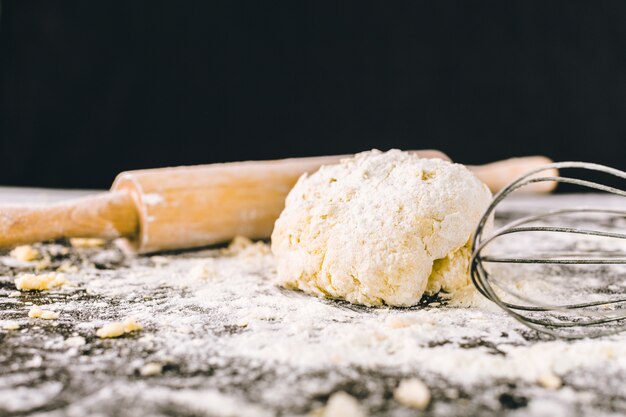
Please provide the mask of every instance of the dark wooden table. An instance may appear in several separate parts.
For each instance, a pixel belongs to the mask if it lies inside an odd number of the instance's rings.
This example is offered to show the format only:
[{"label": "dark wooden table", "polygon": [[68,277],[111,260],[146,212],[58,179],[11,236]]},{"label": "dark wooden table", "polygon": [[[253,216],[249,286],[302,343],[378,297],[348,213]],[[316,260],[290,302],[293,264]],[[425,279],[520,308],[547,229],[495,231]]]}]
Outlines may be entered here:
[{"label": "dark wooden table", "polygon": [[[0,415],[71,416],[301,416],[322,408],[332,393],[343,390],[356,398],[369,416],[443,416],[498,415],[524,416],[621,415],[626,413],[626,339],[625,335],[570,341],[546,338],[516,322],[485,299],[473,308],[455,308],[434,299],[411,309],[367,308],[321,299],[279,288],[272,283],[274,263],[264,244],[238,250],[210,249],[135,258],[127,257],[113,245],[100,248],[77,249],[64,242],[35,245],[47,261],[20,262],[2,252],[0,258],[0,327],[17,322],[19,330],[0,330]],[[563,280],[572,269],[552,269],[521,274],[513,270],[503,272],[518,290],[558,299],[569,296],[590,300],[599,289],[607,294],[623,293],[625,282],[622,267],[583,272],[585,279]],[[594,195],[523,197],[508,202],[499,213],[499,221],[542,209],[574,204],[620,206],[622,200]],[[14,278],[23,273],[53,271],[62,266],[72,284],[53,291],[15,293]],[[393,392],[401,379],[415,377],[428,384],[434,399],[423,413],[403,406],[393,399]],[[533,238],[501,245],[501,250],[525,250],[530,246],[581,247],[603,250],[616,243],[571,242],[571,236]],[[58,193],[42,190],[0,189],[0,201],[49,202],[83,193]],[[117,339],[100,339],[94,334],[103,324],[133,316],[145,328]],[[61,313],[58,320],[31,319],[26,315],[33,304]],[[600,221],[603,226],[624,229],[624,220]],[[550,286],[549,277],[557,277],[560,287]],[[549,387],[556,379],[562,386]]]}]

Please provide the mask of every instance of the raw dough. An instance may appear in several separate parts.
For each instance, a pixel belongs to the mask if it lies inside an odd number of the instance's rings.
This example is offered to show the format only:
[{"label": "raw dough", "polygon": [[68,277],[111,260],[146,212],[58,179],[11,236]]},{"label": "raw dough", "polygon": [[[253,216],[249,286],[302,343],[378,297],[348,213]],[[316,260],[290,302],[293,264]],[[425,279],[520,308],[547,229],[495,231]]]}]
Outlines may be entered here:
[{"label": "raw dough", "polygon": [[419,379],[412,378],[401,381],[399,386],[394,390],[394,399],[405,406],[421,410],[425,410],[430,402],[431,398],[431,394],[429,388]]},{"label": "raw dough", "polygon": [[163,365],[159,363],[153,362],[149,362],[144,365],[140,370],[140,375],[145,376],[153,376],[161,374],[163,369]]},{"label": "raw dough", "polygon": [[254,242],[248,238],[243,236],[235,236],[227,248],[222,249],[221,252],[224,255],[231,256],[250,257],[267,255],[271,252],[266,244],[262,241]]},{"label": "raw dough", "polygon": [[15,279],[16,288],[21,291],[39,291],[48,290],[65,285],[69,282],[62,273],[57,273],[54,272],[50,273],[46,273],[37,275],[35,274],[25,274]]},{"label": "raw dough", "polygon": [[543,387],[547,389],[555,390],[560,388],[563,383],[561,378],[557,375],[551,372],[541,374],[536,381]]},{"label": "raw dough", "polygon": [[86,342],[85,338],[81,336],[74,336],[67,338],[64,342],[66,346],[73,347],[78,347],[83,346],[87,343]]},{"label": "raw dough", "polygon": [[469,241],[478,222],[491,200],[489,189],[464,166],[437,159],[425,159],[397,150],[385,152],[375,150],[359,154],[336,165],[325,166],[312,175],[303,175],[287,197],[286,206],[276,223],[272,238],[272,251],[276,255],[278,278],[281,285],[325,297],[344,299],[354,304],[409,306],[417,304],[426,289],[429,293],[465,291],[471,284],[467,268],[469,259]]},{"label": "raw dough", "polygon": [[31,307],[28,313],[28,317],[33,318],[40,318],[46,320],[54,320],[59,318],[60,314],[61,313],[51,311],[49,310],[44,310],[37,306],[32,306],[34,307]]},{"label": "raw dough", "polygon": [[28,262],[33,261],[37,259],[41,256],[38,250],[29,245],[16,246],[10,253],[10,257],[11,256],[16,259],[21,261]]},{"label": "raw dough", "polygon": [[142,329],[142,326],[136,322],[134,318],[127,318],[122,322],[115,322],[109,323],[105,325],[96,332],[96,335],[101,338],[115,338],[131,332],[137,331]]},{"label": "raw dough", "polygon": [[325,417],[365,417],[366,413],[355,398],[344,392],[340,391],[333,394],[329,399],[323,411],[322,416]]}]

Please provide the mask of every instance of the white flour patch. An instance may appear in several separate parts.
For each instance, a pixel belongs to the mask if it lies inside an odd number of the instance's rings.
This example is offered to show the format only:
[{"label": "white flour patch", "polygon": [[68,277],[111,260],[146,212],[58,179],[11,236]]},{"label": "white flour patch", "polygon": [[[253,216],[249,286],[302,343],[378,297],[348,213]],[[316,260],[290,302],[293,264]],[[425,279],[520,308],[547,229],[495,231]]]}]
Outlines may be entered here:
[{"label": "white flour patch", "polygon": [[165,200],[162,195],[161,195],[157,193],[149,193],[147,194],[142,194],[141,199],[142,197],[142,200],[145,204],[150,206],[155,205],[162,204]]},{"label": "white flour patch", "polygon": [[[89,259],[104,259],[114,263],[116,251],[95,249],[91,258],[81,261],[79,272],[67,274],[74,288],[9,298],[13,270],[5,266],[6,275],[0,277],[1,320],[19,320],[23,329],[3,334],[0,382],[0,394],[11,399],[0,403],[0,412],[27,412],[38,404],[39,416],[84,415],[169,415],[176,413],[211,416],[304,415],[323,406],[332,393],[344,390],[357,399],[370,415],[409,416],[391,395],[402,379],[419,378],[429,387],[433,398],[426,411],[430,415],[548,415],[597,414],[626,411],[622,382],[626,374],[626,335],[573,341],[542,339],[487,301],[474,308],[452,308],[436,302],[411,309],[369,308],[314,297],[275,286],[275,261],[264,246],[258,244],[255,250],[232,252],[217,249],[136,259],[105,269]],[[549,271],[555,281],[541,284],[545,276],[521,274],[506,266],[501,275],[513,285],[520,284],[522,294],[547,296],[553,302],[590,294],[577,285],[583,280],[566,280],[558,270]],[[144,327],[142,331],[119,339],[101,341],[94,334],[103,324],[132,316]],[[27,322],[29,302],[61,313],[58,324]],[[623,291],[623,280],[608,270],[585,282],[597,288],[612,279],[615,292]],[[563,387],[548,390],[540,382],[546,374],[561,378]],[[163,364],[161,374],[145,377],[140,374],[146,363]],[[571,245],[571,236],[550,237],[552,244]],[[503,241],[496,249],[505,251],[518,249]],[[84,339],[85,343],[67,344],[69,337]],[[587,243],[592,247],[605,248],[603,243]],[[530,236],[524,243],[526,249],[534,241]]]}]

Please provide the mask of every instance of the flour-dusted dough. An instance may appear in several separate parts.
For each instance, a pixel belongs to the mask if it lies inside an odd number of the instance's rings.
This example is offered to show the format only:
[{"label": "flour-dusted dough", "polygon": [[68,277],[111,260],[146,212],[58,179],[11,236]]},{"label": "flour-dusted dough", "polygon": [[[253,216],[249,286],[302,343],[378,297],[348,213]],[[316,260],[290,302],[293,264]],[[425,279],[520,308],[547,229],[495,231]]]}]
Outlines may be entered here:
[{"label": "flour-dusted dough", "polygon": [[454,292],[470,285],[467,268],[469,256],[468,242],[481,216],[491,200],[490,191],[464,166],[437,159],[425,159],[397,150],[385,152],[375,150],[359,154],[336,165],[325,166],[312,175],[303,175],[287,197],[286,206],[276,223],[272,238],[272,250],[277,258],[278,279],[283,286],[298,289],[320,296],[343,299],[357,304],[407,306],[415,305],[428,287],[429,292]]}]

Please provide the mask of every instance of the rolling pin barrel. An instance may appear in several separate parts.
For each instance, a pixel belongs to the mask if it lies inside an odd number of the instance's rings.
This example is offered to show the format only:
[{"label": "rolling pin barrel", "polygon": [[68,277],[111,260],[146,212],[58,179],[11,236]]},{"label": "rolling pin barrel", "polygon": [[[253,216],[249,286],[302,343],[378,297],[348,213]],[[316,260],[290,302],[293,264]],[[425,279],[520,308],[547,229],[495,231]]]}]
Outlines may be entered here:
[{"label": "rolling pin barrel", "polygon": [[[302,174],[316,171],[320,166],[339,162],[346,155],[266,161],[254,161],[155,169],[124,172],[117,177],[109,193],[48,206],[36,207],[0,206],[0,247],[68,237],[95,237],[108,239],[123,238],[127,248],[140,253],[198,247],[227,241],[240,234],[253,239],[270,237],[274,223],[283,209],[286,196]],[[519,174],[551,161],[541,156],[515,159],[469,168],[494,191]],[[421,157],[449,159],[441,151],[417,151]],[[550,191],[551,184],[542,183],[533,191],[540,192]]]}]

